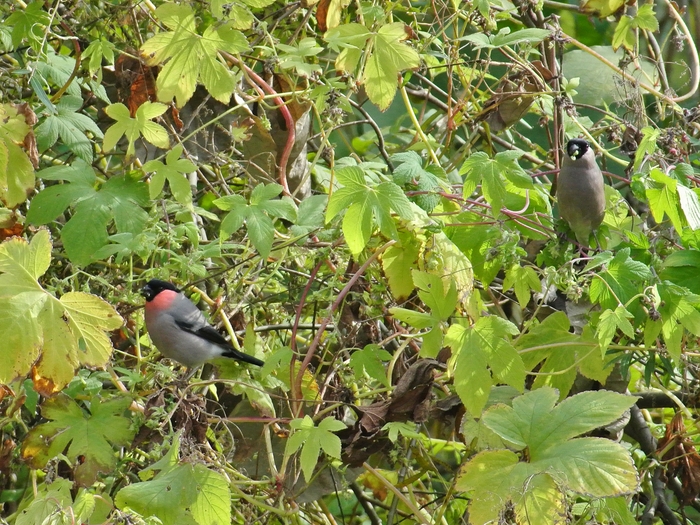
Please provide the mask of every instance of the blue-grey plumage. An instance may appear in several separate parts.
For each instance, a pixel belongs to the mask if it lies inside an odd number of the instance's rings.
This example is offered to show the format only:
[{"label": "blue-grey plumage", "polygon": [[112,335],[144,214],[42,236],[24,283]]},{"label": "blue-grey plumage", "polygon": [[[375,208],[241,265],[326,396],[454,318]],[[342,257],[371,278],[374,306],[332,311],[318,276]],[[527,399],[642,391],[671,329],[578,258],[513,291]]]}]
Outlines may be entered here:
[{"label": "blue-grey plumage", "polygon": [[263,361],[234,349],[218,331],[207,322],[204,316],[194,303],[169,282],[154,279],[148,282],[141,290],[142,295],[146,298],[145,313],[146,326],[151,339],[161,354],[189,367],[196,367],[216,357],[228,357],[259,366],[264,366]]}]

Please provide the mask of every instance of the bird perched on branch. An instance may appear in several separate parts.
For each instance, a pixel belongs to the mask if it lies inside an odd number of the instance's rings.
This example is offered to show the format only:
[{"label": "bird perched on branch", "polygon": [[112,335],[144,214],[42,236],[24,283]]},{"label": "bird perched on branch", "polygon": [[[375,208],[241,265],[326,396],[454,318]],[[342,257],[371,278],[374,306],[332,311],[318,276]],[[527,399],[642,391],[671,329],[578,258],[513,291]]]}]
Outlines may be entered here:
[{"label": "bird perched on branch", "polygon": [[196,367],[216,357],[226,357],[263,367],[264,362],[256,358],[234,349],[230,344],[214,327],[210,325],[196,305],[171,283],[153,278],[142,288],[141,293],[146,298],[145,313],[145,321],[149,336],[162,355],[189,367]]},{"label": "bird perched on branch", "polygon": [[594,152],[588,142],[582,139],[572,139],[567,144],[557,183],[557,197],[560,215],[569,225],[574,232],[577,240],[580,244],[588,247],[590,234],[595,233],[602,222],[605,214],[605,196],[603,176],[601,171],[596,162]]}]

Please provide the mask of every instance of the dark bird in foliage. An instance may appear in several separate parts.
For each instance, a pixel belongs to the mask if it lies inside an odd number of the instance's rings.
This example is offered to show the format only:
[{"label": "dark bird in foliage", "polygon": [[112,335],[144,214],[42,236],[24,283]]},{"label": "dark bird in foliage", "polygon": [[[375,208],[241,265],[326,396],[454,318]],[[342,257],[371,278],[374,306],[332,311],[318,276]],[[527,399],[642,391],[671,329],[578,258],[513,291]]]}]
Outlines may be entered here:
[{"label": "dark bird in foliage", "polygon": [[589,246],[589,236],[595,233],[602,222],[605,214],[605,196],[603,176],[601,171],[596,162],[594,152],[589,143],[581,139],[572,139],[567,144],[558,180],[557,195],[560,216],[566,221],[574,232],[577,240],[583,246]]}]

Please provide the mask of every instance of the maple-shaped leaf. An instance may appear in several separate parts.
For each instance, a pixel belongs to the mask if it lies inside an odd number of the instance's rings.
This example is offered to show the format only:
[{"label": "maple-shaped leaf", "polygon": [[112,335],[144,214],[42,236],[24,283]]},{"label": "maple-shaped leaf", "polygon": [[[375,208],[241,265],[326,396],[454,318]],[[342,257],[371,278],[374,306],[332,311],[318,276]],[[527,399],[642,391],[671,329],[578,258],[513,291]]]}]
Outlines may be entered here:
[{"label": "maple-shaped leaf", "polygon": [[109,64],[114,64],[115,61],[114,52],[116,48],[115,45],[104,37],[99,37],[101,38],[92,41],[83,53],[83,59],[88,59],[88,69],[92,75],[93,74],[98,73],[98,79],[102,79],[101,74],[102,62],[104,58]]},{"label": "maple-shaped leaf", "polygon": [[229,0],[211,0],[210,7],[212,15],[219,20],[225,20],[229,22],[234,29],[246,30],[251,28],[255,18],[248,5],[254,2],[256,3],[260,2],[265,4],[262,8],[275,2],[272,0],[253,0],[253,2],[237,2]]},{"label": "maple-shaped leaf", "polygon": [[12,208],[26,200],[28,192],[34,188],[35,181],[34,168],[27,154],[18,144],[24,143],[26,137],[31,131],[23,115],[18,112],[17,108],[9,104],[0,104],[0,199],[8,208]]},{"label": "maple-shaped leaf", "polygon": [[55,111],[48,114],[42,123],[36,129],[37,142],[40,151],[44,151],[54,145],[60,136],[62,143],[80,158],[89,163],[93,161],[93,142],[86,136],[85,132],[91,132],[95,137],[103,138],[103,133],[92,119],[78,112],[82,106],[83,102],[82,98],[66,95],[54,107]]},{"label": "maple-shaped leaf", "polygon": [[[35,69],[34,74],[39,76],[43,83],[52,83],[59,87],[67,85],[66,93],[72,96],[81,97],[81,82],[77,81],[78,80],[69,82],[73,77],[76,62],[73,57],[61,54],[57,54],[52,47],[48,47],[46,51],[46,58],[31,63]],[[43,99],[41,94],[38,95],[46,107],[50,107],[51,103],[47,103]]]},{"label": "maple-shaped leaf", "polygon": [[13,48],[17,49],[26,37],[29,41],[31,46],[37,51],[41,48],[42,42],[45,38],[46,32],[51,22],[52,18],[45,8],[45,4],[41,1],[36,0],[30,3],[21,9],[17,9],[3,22],[12,28],[11,38]]},{"label": "maple-shaped leaf", "polygon": [[499,382],[507,384],[522,392],[524,388],[526,370],[522,359],[513,346],[511,337],[519,334],[518,328],[507,320],[493,316],[491,317],[482,317],[470,328],[455,324],[451,325],[445,337],[445,345],[450,347],[457,356],[454,366],[455,389],[470,413],[476,417],[480,415],[488,399],[492,386]]},{"label": "maple-shaped leaf", "polygon": [[[147,481],[132,483],[119,491],[115,498],[115,505],[122,510],[133,509],[144,517],[156,516],[163,525],[218,525],[231,523],[231,491],[226,477],[202,464],[178,463],[181,431],[173,437],[173,443],[166,455],[139,473],[140,478]],[[154,477],[153,471],[159,471]]]},{"label": "maple-shaped leaf", "polygon": [[485,152],[478,152],[471,155],[465,162],[460,170],[460,174],[467,174],[463,188],[463,194],[465,198],[469,198],[477,185],[481,184],[484,197],[491,206],[494,218],[498,216],[508,193],[507,182],[509,182],[518,188],[533,189],[532,178],[518,165],[517,160],[524,152],[516,150],[497,153],[492,160]]},{"label": "maple-shaped leaf", "polygon": [[592,281],[589,292],[591,301],[600,303],[601,307],[608,309],[614,309],[620,304],[625,304],[636,294],[642,292],[646,283],[652,276],[649,266],[639,261],[634,260],[630,255],[630,248],[624,248],[617,253],[614,258],[609,261],[604,271],[597,272],[597,278]]},{"label": "maple-shaped leaf", "polygon": [[6,384],[31,372],[36,391],[48,396],[62,389],[73,377],[75,368],[81,364],[92,366],[103,366],[110,357],[112,346],[106,332],[121,327],[122,319],[112,307],[98,297],[80,292],[69,292],[59,299],[41,287],[37,280],[48,269],[51,258],[51,244],[48,232],[42,229],[33,236],[31,243],[16,237],[0,244],[0,313],[5,321],[0,324],[0,337],[5,349],[0,355],[0,384]]},{"label": "maple-shaped leaf", "polygon": [[669,218],[677,231],[681,231],[684,226],[679,208],[680,204],[678,189],[679,184],[678,180],[668,176],[659,169],[652,169],[649,175],[649,182],[653,186],[645,190],[651,212],[655,220],[659,223],[663,222],[665,215]]},{"label": "maple-shaped leaf", "polygon": [[249,48],[246,38],[229,24],[213,24],[207,27],[201,36],[197,30],[194,13],[188,5],[164,4],[154,11],[156,18],[172,31],[159,33],[144,43],[141,50],[149,66],[164,65],[158,76],[156,85],[159,100],[168,102],[175,98],[177,107],[181,107],[193,96],[198,79],[213,97],[224,104],[228,104],[235,86],[231,72],[218,57],[219,50],[234,54],[242,52]]},{"label": "maple-shaped leaf", "polygon": [[383,111],[389,107],[395,95],[398,85],[400,71],[416,68],[420,65],[420,58],[417,52],[409,46],[401,42],[408,37],[405,26],[401,21],[380,27],[374,38],[372,52],[365,66],[362,82],[371,101]]},{"label": "maple-shaped leaf", "polygon": [[307,482],[312,479],[313,472],[317,464],[319,455],[322,449],[331,458],[339,459],[341,454],[341,440],[334,432],[346,429],[345,424],[331,417],[325,417],[316,428],[312,419],[308,415],[301,419],[293,419],[290,424],[293,433],[288,440],[285,450],[285,456],[289,456],[301,448],[300,461],[303,473]]},{"label": "maple-shaped leaf", "polygon": [[332,193],[326,212],[326,223],[344,211],[342,227],[348,246],[354,254],[361,252],[369,240],[376,222],[383,234],[392,239],[397,239],[398,233],[390,212],[395,211],[402,219],[409,219],[413,217],[413,211],[410,203],[401,189],[392,182],[382,182],[378,184],[370,181],[362,167],[350,166],[337,170],[336,175],[338,182],[344,186]]},{"label": "maple-shaped leaf", "polygon": [[72,206],[73,210],[72,216],[61,229],[61,237],[68,255],[72,262],[81,265],[86,265],[93,261],[95,252],[108,243],[108,227],[113,218],[118,232],[140,233],[148,217],[143,207],[149,204],[146,184],[126,175],[110,177],[100,188],[95,188],[96,178],[93,168],[81,160],[76,160],[72,165],[56,166],[40,171],[39,176],[44,180],[59,180],[65,183],[48,186],[32,199],[26,219],[31,223],[41,225],[50,223]]},{"label": "maple-shaped leaf", "polygon": [[371,101],[383,111],[387,109],[393,100],[400,80],[399,73],[407,69],[417,68],[420,64],[420,56],[414,49],[402,42],[408,38],[405,24],[397,22],[382,26],[377,32],[372,32],[362,25],[356,23],[339,26],[327,32],[324,38],[333,49],[344,48],[336,60],[336,68],[354,74],[361,57],[363,47],[369,53],[360,79]]},{"label": "maple-shaped leaf", "polygon": [[192,193],[189,182],[187,178],[187,174],[196,170],[196,166],[188,159],[179,159],[184,149],[182,145],[179,145],[174,148],[166,155],[165,164],[156,160],[149,161],[143,167],[144,172],[155,172],[151,177],[149,188],[150,199],[154,199],[158,197],[162,191],[167,178],[169,183],[171,192],[177,201],[188,206],[192,203]]},{"label": "maple-shaped leaf", "polygon": [[[491,407],[483,414],[482,422],[506,442],[510,444],[510,449],[488,450],[479,453],[463,465],[456,480],[456,490],[469,492],[470,500],[469,514],[470,522],[479,525],[496,522],[506,502],[512,500],[519,515],[527,515],[527,522],[553,525],[560,522],[551,513],[560,508],[564,490],[599,498],[617,496],[634,492],[639,484],[630,453],[619,444],[603,438],[576,437],[618,419],[636,401],[633,397],[607,391],[585,392],[566,399],[555,406],[559,394],[555,389],[544,387],[514,398],[511,406],[500,404]],[[521,457],[514,452],[527,450]],[[542,477],[541,482],[534,482],[535,477]]]},{"label": "maple-shaped leaf", "polygon": [[168,109],[165,104],[145,101],[138,109],[134,118],[132,118],[129,110],[123,103],[115,103],[104,109],[107,115],[117,121],[104,134],[103,148],[105,152],[109,151],[114,148],[121,137],[125,134],[129,143],[126,154],[130,158],[135,152],[134,143],[141,135],[146,140],[157,147],[165,149],[169,148],[170,143],[167,131],[164,127],[150,120],[163,114]]},{"label": "maple-shaped leaf", "polygon": [[42,416],[52,421],[34,427],[29,432],[22,445],[22,456],[33,468],[42,469],[50,459],[64,453],[70,462],[76,462],[75,479],[79,486],[90,486],[96,481],[98,473],[109,473],[115,469],[117,458],[112,445],[126,445],[133,436],[134,432],[131,428],[131,420],[123,415],[131,403],[131,399],[122,397],[104,401],[94,398],[90,401],[89,412],[84,411],[74,400],[62,393],[45,401],[41,407]]},{"label": "maple-shaped leaf", "polygon": [[613,368],[605,366],[604,352],[605,348],[601,348],[590,330],[585,330],[582,335],[570,333],[570,322],[565,312],[556,312],[537,325],[531,327],[529,331],[517,339],[515,347],[520,354],[527,370],[531,370],[538,366],[538,374],[535,378],[533,387],[551,386],[557,389],[565,397],[571,389],[578,373],[591,379],[604,383]]},{"label": "maple-shaped leaf", "polygon": [[249,204],[242,195],[231,195],[217,199],[213,202],[218,208],[229,212],[221,222],[221,239],[227,238],[245,224],[250,240],[263,258],[267,258],[271,250],[275,231],[273,218],[283,218],[293,222],[296,218],[296,210],[294,204],[287,198],[277,199],[283,189],[280,184],[259,184],[252,190]]},{"label": "maple-shaped leaf", "polygon": [[370,377],[375,379],[387,387],[391,386],[386,374],[386,370],[383,361],[389,361],[392,356],[385,350],[375,344],[369,344],[364,349],[353,352],[348,363],[353,370],[356,379],[361,379],[365,373]]},{"label": "maple-shaped leaf", "polygon": [[418,329],[430,328],[430,331],[424,334],[420,353],[420,357],[436,357],[442,346],[443,336],[442,324],[452,315],[458,300],[458,295],[454,281],[451,281],[447,284],[443,282],[441,276],[416,270],[412,270],[413,281],[418,289],[418,295],[425,305],[430,308],[430,313],[421,312],[395,307],[390,309],[391,314],[401,321],[405,322]]},{"label": "maple-shaped leaf", "polygon": [[444,170],[438,166],[428,166],[424,168],[422,159],[416,152],[410,151],[392,155],[391,160],[395,165],[393,176],[396,183],[411,190],[418,190],[419,194],[412,198],[419,206],[430,213],[440,201],[439,191],[448,187]]}]

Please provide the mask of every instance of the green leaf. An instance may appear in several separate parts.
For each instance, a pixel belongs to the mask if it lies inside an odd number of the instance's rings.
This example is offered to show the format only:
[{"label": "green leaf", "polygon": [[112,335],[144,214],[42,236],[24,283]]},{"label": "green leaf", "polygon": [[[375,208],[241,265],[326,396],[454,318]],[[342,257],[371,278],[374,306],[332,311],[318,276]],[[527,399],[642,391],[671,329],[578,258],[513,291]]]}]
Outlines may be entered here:
[{"label": "green leaf", "polygon": [[642,291],[644,284],[652,277],[649,267],[641,262],[633,260],[630,256],[630,249],[626,248],[619,251],[609,263],[606,270],[596,274],[597,278],[592,281],[590,288],[590,297],[592,302],[599,302],[604,309],[615,309],[618,305],[627,303],[633,296]]},{"label": "green leaf", "polygon": [[622,15],[613,35],[612,46],[615,50],[622,46],[631,51],[633,50],[636,44],[636,31],[639,29],[648,30],[652,32],[658,31],[659,25],[655,14],[653,10],[653,4],[642,4],[638,9],[634,17]]},{"label": "green leaf", "polygon": [[634,493],[638,490],[638,480],[634,464],[628,451],[619,444],[602,438],[580,438],[552,446],[541,460],[532,463],[532,467],[541,471],[547,470],[574,492],[594,497],[608,497]]},{"label": "green leaf", "polygon": [[166,180],[169,182],[170,188],[173,195],[177,201],[187,206],[191,205],[192,201],[192,192],[189,182],[187,178],[187,174],[195,171],[196,167],[192,162],[186,159],[180,159],[184,148],[180,143],[166,155],[166,164],[156,160],[150,161],[143,165],[144,172],[156,172],[152,175],[149,187],[149,194],[151,199],[157,198],[161,193]]},{"label": "green leaf", "polygon": [[114,64],[115,61],[114,54],[116,47],[114,44],[103,37],[100,38],[91,42],[90,43],[83,53],[83,58],[88,60],[88,69],[90,73],[94,74],[101,70],[103,58],[110,64]]},{"label": "green leaf", "polygon": [[636,173],[640,169],[642,162],[656,151],[657,147],[657,140],[661,137],[661,132],[662,131],[648,126],[641,129],[643,137],[635,154],[634,170]]},{"label": "green leaf", "polygon": [[157,147],[165,149],[169,148],[170,142],[166,129],[150,120],[161,115],[167,110],[167,105],[145,101],[137,110],[135,117],[131,118],[130,112],[124,104],[116,103],[105,108],[105,113],[116,121],[104,134],[103,149],[106,153],[113,149],[124,134],[128,141],[126,156],[130,157],[135,153],[134,143],[141,135],[146,140]]},{"label": "green leaf", "polygon": [[53,146],[60,136],[62,143],[80,158],[89,163],[93,161],[93,143],[84,132],[91,132],[95,137],[103,138],[103,133],[94,121],[89,117],[78,112],[83,104],[82,98],[66,95],[55,105],[55,112],[48,115],[36,129],[37,145],[41,152]]},{"label": "green leaf", "polygon": [[661,280],[668,280],[679,286],[687,288],[694,294],[700,294],[700,281],[697,277],[697,268],[700,267],[700,251],[694,250],[673,251],[664,262],[659,276]]},{"label": "green leaf", "polygon": [[412,232],[399,232],[399,243],[391,246],[381,254],[382,267],[387,278],[388,284],[394,298],[398,301],[405,299],[412,293],[415,286],[411,277],[412,271],[416,268],[421,245]]},{"label": "green leaf", "polygon": [[442,346],[442,324],[453,314],[458,298],[454,281],[449,281],[447,290],[443,280],[439,275],[413,270],[412,274],[414,282],[419,290],[418,296],[431,310],[430,314],[408,310],[401,308],[391,308],[390,312],[399,319],[419,329],[432,328],[429,332],[423,336],[423,343],[421,347],[420,355],[424,357],[436,357]]},{"label": "green leaf", "polygon": [[290,425],[294,432],[288,440],[285,451],[285,456],[289,456],[301,448],[300,460],[305,479],[308,483],[312,478],[321,450],[330,457],[339,459],[341,452],[341,441],[334,433],[347,428],[342,422],[330,417],[324,418],[316,428],[312,420],[308,415],[301,419],[295,419],[291,421]]},{"label": "green leaf", "polygon": [[464,198],[469,198],[475,186],[481,183],[484,197],[491,206],[491,212],[494,217],[498,217],[507,195],[506,180],[520,188],[529,189],[533,188],[532,180],[517,163],[517,159],[524,153],[516,150],[512,151],[500,152],[491,160],[485,152],[478,152],[471,155],[465,162],[460,170],[460,174],[467,174],[464,187]]},{"label": "green leaf", "polygon": [[353,352],[349,361],[349,365],[354,371],[355,378],[360,381],[365,373],[388,388],[391,386],[386,374],[385,367],[383,361],[389,361],[392,355],[377,345],[369,344],[364,349]]},{"label": "green leaf", "polygon": [[44,3],[40,1],[35,1],[30,3],[24,9],[17,9],[4,21],[7,25],[12,27],[12,44],[14,48],[18,48],[26,37],[34,49],[38,50],[49,28],[51,20],[51,16],[44,8]]},{"label": "green leaf", "polygon": [[[586,392],[567,399],[555,407],[559,395],[556,390],[544,387],[515,398],[510,406],[500,404],[491,407],[482,415],[482,422],[517,450],[527,450],[527,461],[520,461],[517,455],[509,450],[493,450],[479,453],[462,467],[456,482],[457,489],[470,492],[470,522],[485,523],[496,518],[508,500],[517,501],[516,512],[524,512],[528,509],[544,513],[546,509],[557,508],[566,490],[597,497],[617,496],[637,491],[638,481],[635,468],[628,451],[619,444],[600,438],[571,438],[618,419],[636,400],[632,397],[606,391]],[[532,477],[538,475],[552,476],[553,480],[532,484]],[[550,517],[539,518],[538,522],[550,523]]]},{"label": "green leaf", "polygon": [[327,195],[312,195],[302,201],[299,205],[297,213],[297,219],[290,229],[292,235],[297,236],[308,235],[313,231],[322,228],[324,224],[324,211],[328,200]]},{"label": "green leaf", "polygon": [[45,401],[41,408],[43,417],[50,420],[31,429],[22,446],[22,457],[31,464],[33,468],[43,468],[49,460],[63,453],[70,461],[79,462],[75,469],[76,482],[83,486],[90,486],[96,481],[98,473],[108,473],[114,470],[117,460],[113,445],[125,445],[133,438],[134,431],[131,427],[131,421],[123,415],[131,403],[131,399],[122,397],[104,401],[93,399],[90,405],[90,414],[84,412],[68,395],[61,394]]},{"label": "green leaf", "polygon": [[659,28],[659,23],[653,8],[653,4],[641,4],[638,8],[635,18],[636,25],[641,29],[656,32]]},{"label": "green leaf", "polygon": [[525,463],[518,462],[518,456],[509,450],[498,450],[481,452],[461,467],[455,483],[457,490],[469,492],[471,501],[469,508],[469,522],[475,525],[483,525],[497,522],[501,510],[506,502],[521,494],[526,481],[529,476],[528,467]]},{"label": "green leaf", "polygon": [[700,297],[693,294],[689,294],[682,288],[665,283],[658,286],[658,291],[661,302],[659,309],[661,316],[661,330],[667,345],[668,352],[677,363],[681,355],[681,342],[685,329],[695,335],[700,334],[700,313],[698,309],[700,305]]},{"label": "green leaf", "polygon": [[467,41],[473,44],[476,49],[493,49],[505,46],[512,46],[518,44],[525,43],[536,44],[541,42],[552,34],[550,30],[532,28],[519,30],[511,33],[509,28],[501,28],[497,34],[490,37],[482,33],[476,33],[462,37],[457,40]]},{"label": "green leaf", "polygon": [[277,48],[285,53],[280,55],[279,65],[281,69],[286,70],[294,69],[301,76],[308,77],[316,73],[322,72],[322,68],[317,64],[309,64],[306,59],[313,57],[324,51],[324,48],[318,45],[315,39],[307,37],[301,39],[296,46],[286,45],[278,43]]},{"label": "green leaf", "polygon": [[452,324],[445,338],[445,345],[449,346],[457,356],[454,372],[456,391],[471,414],[476,417],[480,415],[488,399],[492,384],[499,381],[507,384],[522,392],[526,373],[523,361],[511,344],[510,336],[519,334],[517,327],[505,320],[495,317],[481,317],[474,326],[467,328]]},{"label": "green leaf", "polygon": [[228,482],[222,474],[209,469],[204,464],[182,464],[162,471],[153,480],[129,485],[119,491],[115,499],[116,506],[121,509],[131,508],[145,517],[155,516],[165,525],[213,525],[231,522],[231,496]]},{"label": "green leaf", "polygon": [[23,142],[30,129],[23,115],[19,114],[16,108],[9,104],[0,104],[0,200],[9,208],[13,208],[24,201],[29,193],[34,187],[35,182],[33,166],[26,153],[17,144]]},{"label": "green leaf", "polygon": [[559,390],[562,399],[567,395],[573,385],[577,371],[586,377],[604,383],[611,371],[611,367],[605,368],[604,354],[588,330],[581,335],[570,333],[570,324],[567,316],[562,312],[557,312],[547,317],[541,324],[533,327],[525,334],[518,339],[516,347],[523,358],[527,371],[539,366],[533,387],[549,386]]},{"label": "green leaf", "polygon": [[614,310],[606,310],[601,313],[598,324],[596,328],[596,336],[599,342],[602,351],[605,353],[609,344],[611,343],[618,328],[626,335],[634,340],[634,328],[628,319],[635,317],[621,305]]},{"label": "green leaf", "polygon": [[148,217],[143,207],[149,204],[147,185],[126,175],[115,176],[107,180],[97,192],[94,188],[95,174],[91,167],[81,160],[77,160],[71,165],[42,170],[39,174],[43,179],[68,181],[68,183],[48,187],[32,199],[28,215],[28,221],[37,224],[45,224],[55,219],[73,203],[74,213],[61,230],[61,236],[68,256],[75,264],[86,265],[93,261],[94,254],[108,243],[107,227],[113,218],[119,232],[127,232],[140,233]]},{"label": "green leaf", "polygon": [[234,54],[246,51],[249,47],[244,35],[227,24],[213,24],[207,27],[200,36],[195,23],[195,14],[188,5],[163,4],[155,10],[155,16],[171,31],[159,33],[144,43],[140,50],[147,58],[147,65],[154,66],[164,64],[163,68],[158,75],[156,84],[159,101],[170,102],[174,96],[179,109],[193,96],[198,79],[213,97],[220,102],[228,105],[235,86],[231,72],[218,57],[219,50]]},{"label": "green leaf", "polygon": [[76,292],[67,293],[59,300],[41,287],[37,280],[48,268],[50,261],[51,245],[48,233],[43,229],[33,236],[31,243],[16,237],[0,244],[0,310],[7,321],[0,326],[0,337],[7,343],[6,350],[0,356],[0,382],[7,384],[19,377],[29,374],[33,366],[33,377],[36,389],[44,395],[50,395],[58,391],[70,382],[78,365],[103,366],[109,358],[113,346],[104,331],[117,329],[122,323],[122,319],[111,306],[95,296]]},{"label": "green leaf", "polygon": [[220,230],[222,238],[227,238],[245,224],[251,241],[263,258],[267,258],[272,248],[275,230],[272,218],[283,218],[291,221],[296,219],[296,210],[291,201],[284,199],[280,200],[275,198],[282,192],[282,186],[276,183],[266,185],[260,184],[255,187],[250,198],[250,204],[246,204],[245,199],[239,195],[226,196],[215,200],[214,205],[223,210],[231,210],[222,221]]},{"label": "green leaf", "polygon": [[612,48],[616,51],[622,46],[629,50],[633,49],[636,43],[636,36],[634,20],[629,16],[623,15],[620,19],[615,29],[612,41]]},{"label": "green leaf", "polygon": [[540,292],[541,288],[539,277],[533,268],[529,266],[514,265],[508,272],[503,282],[503,291],[507,290],[513,287],[519,303],[522,308],[526,307],[530,300],[531,295],[531,291]]},{"label": "green leaf", "polygon": [[408,187],[408,189],[424,192],[430,192],[426,195],[418,195],[412,198],[419,206],[428,212],[430,212],[436,207],[440,200],[440,196],[436,193],[444,188],[445,184],[446,175],[440,167],[430,166],[424,169],[422,165],[422,159],[415,151],[393,154],[390,160],[395,163],[395,168],[393,174],[394,181],[399,185]]},{"label": "green leaf", "polygon": [[370,99],[382,111],[387,110],[395,95],[397,88],[397,79],[401,70],[417,68],[420,64],[420,57],[416,51],[402,42],[408,37],[403,21],[382,26],[374,36],[372,52],[368,58],[362,78],[362,82]]},{"label": "green leaf", "polygon": [[366,245],[373,231],[373,218],[383,234],[392,239],[398,238],[398,233],[391,217],[391,210],[395,211],[402,219],[411,219],[413,215],[410,203],[401,189],[395,183],[387,182],[374,185],[365,180],[365,171],[359,167],[343,167],[336,172],[338,182],[344,186],[332,194],[326,212],[326,222],[330,222],[334,217],[345,210],[345,215],[343,221],[343,231],[350,250],[356,254],[361,252]]},{"label": "green leaf", "polygon": [[664,220],[666,214],[679,232],[682,229],[683,225],[679,211],[679,200],[677,187],[678,181],[666,175],[660,169],[653,169],[650,174],[650,179],[657,183],[653,187],[646,190],[646,195],[649,201],[650,208],[655,220],[660,223]]},{"label": "green leaf", "polygon": [[324,40],[328,42],[330,48],[335,51],[340,51],[335,63],[337,69],[354,75],[361,59],[363,50],[368,40],[373,34],[363,25],[355,23],[341,25],[328,31],[324,36]]},{"label": "green leaf", "polygon": [[544,387],[514,399],[512,407],[502,405],[488,410],[483,417],[484,423],[505,440],[519,447],[527,445],[531,460],[536,461],[547,452],[548,448],[609,423],[617,419],[636,402],[634,397],[607,391],[589,391],[567,398],[555,408],[554,405],[558,398],[558,392],[554,389]]}]

